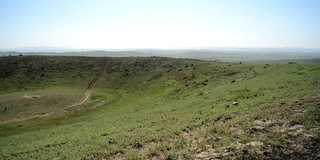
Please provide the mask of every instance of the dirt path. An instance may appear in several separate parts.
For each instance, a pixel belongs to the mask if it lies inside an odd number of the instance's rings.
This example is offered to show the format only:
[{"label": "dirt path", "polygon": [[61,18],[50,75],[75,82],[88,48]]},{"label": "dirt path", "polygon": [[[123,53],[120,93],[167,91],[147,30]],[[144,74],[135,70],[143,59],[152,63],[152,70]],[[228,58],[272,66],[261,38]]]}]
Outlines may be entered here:
[{"label": "dirt path", "polygon": [[86,91],[81,99],[75,103],[60,110],[44,114],[33,115],[25,118],[17,119],[13,120],[5,121],[0,122],[0,125],[7,124],[15,122],[23,121],[37,118],[41,118],[50,116],[55,114],[60,115],[61,115],[66,112],[68,112],[67,110],[74,107],[78,106],[84,103],[89,97],[92,91],[94,86],[98,80],[109,67],[111,65],[112,61],[112,59],[111,58],[107,58],[105,63],[103,67],[101,69],[97,74],[94,79],[90,82],[87,88],[87,91]]},{"label": "dirt path", "polygon": [[77,102],[63,109],[64,110],[70,109],[70,108],[78,106],[84,103],[89,97],[92,91],[93,87],[96,83],[97,81],[107,69],[111,64],[112,62],[111,58],[107,58],[107,59],[104,65],[101,70],[100,70],[96,76],[89,84],[87,88],[87,90],[82,98]]},{"label": "dirt path", "polygon": [[64,110],[70,109],[70,108],[78,106],[84,103],[89,97],[91,93],[92,89],[88,89],[83,96],[79,101],[63,109]]}]

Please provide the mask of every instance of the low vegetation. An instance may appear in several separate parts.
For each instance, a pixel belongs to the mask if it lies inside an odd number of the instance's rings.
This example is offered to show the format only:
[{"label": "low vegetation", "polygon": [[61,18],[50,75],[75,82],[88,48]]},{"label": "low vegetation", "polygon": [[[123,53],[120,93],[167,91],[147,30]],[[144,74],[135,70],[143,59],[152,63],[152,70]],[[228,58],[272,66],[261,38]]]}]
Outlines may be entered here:
[{"label": "low vegetation", "polygon": [[292,63],[280,64],[246,64],[152,57],[146,58],[113,58],[111,65],[96,83],[88,100],[82,105],[70,109],[62,110],[79,100],[85,92],[89,83],[96,75],[104,64],[106,58],[75,57],[24,56],[0,58],[0,106],[2,110],[0,114],[0,159],[164,159],[316,159],[320,157],[320,129],[319,125],[320,101],[320,65]]}]

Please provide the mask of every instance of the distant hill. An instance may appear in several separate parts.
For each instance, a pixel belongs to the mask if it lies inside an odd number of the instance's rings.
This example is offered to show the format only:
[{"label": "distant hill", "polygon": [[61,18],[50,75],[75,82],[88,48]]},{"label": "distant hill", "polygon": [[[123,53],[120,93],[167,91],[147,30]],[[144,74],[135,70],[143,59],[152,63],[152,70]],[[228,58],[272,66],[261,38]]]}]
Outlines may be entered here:
[{"label": "distant hill", "polygon": [[289,48],[195,48],[161,49],[103,49],[96,50],[94,49],[75,49],[69,48],[47,47],[26,47],[28,48],[6,49],[0,49],[0,55],[17,55],[21,54],[26,55],[43,55],[66,56],[79,56],[102,57],[151,57],[155,56],[162,57],[181,58],[194,59],[220,61],[237,62],[241,61],[245,62],[262,61],[268,61],[291,60],[316,59],[320,59],[320,49]]},{"label": "distant hill", "polygon": [[52,47],[40,46],[38,47],[28,47],[12,48],[4,48],[0,49],[0,51],[5,52],[11,52],[9,51],[14,52],[59,52],[57,53],[66,52],[71,52],[88,51],[85,49],[78,49],[62,47]]}]

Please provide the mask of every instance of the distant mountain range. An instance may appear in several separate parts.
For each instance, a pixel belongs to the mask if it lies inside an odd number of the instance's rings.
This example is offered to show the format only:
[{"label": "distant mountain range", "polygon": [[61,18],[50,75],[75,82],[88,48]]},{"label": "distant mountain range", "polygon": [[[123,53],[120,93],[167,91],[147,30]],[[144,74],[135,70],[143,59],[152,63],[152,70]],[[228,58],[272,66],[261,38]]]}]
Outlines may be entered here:
[{"label": "distant mountain range", "polygon": [[157,53],[165,51],[179,52],[180,51],[214,51],[235,52],[257,52],[272,53],[278,52],[304,53],[320,53],[320,48],[248,48],[226,47],[206,47],[184,48],[167,48],[163,49],[159,48],[147,48],[143,49],[137,48],[126,49],[126,48],[110,49],[106,49],[84,48],[78,48],[56,47],[52,47],[40,46],[38,47],[32,47],[10,48],[0,48],[0,52],[53,52],[57,53],[68,52],[75,52],[96,51],[131,51],[148,52],[152,52]]},{"label": "distant mountain range", "polygon": [[9,51],[14,52],[55,52],[59,53],[64,52],[74,52],[85,51],[89,51],[86,49],[77,49],[73,48],[59,47],[47,47],[42,46],[38,47],[28,47],[12,48],[0,48],[0,51],[5,52],[3,51],[7,52],[11,52]]},{"label": "distant mountain range", "polygon": [[26,47],[28,48],[6,49],[0,49],[0,56],[6,56],[11,55],[13,56],[21,54],[24,55],[39,55],[62,56],[81,56],[104,57],[146,57],[157,56],[162,57],[181,58],[198,59],[202,60],[234,62],[242,61],[243,62],[258,61],[291,60],[300,60],[307,59],[309,60],[316,59],[317,63],[319,63],[320,57],[320,49],[291,48],[184,48],[162,49],[94,49],[75,49],[69,48],[47,47]]}]

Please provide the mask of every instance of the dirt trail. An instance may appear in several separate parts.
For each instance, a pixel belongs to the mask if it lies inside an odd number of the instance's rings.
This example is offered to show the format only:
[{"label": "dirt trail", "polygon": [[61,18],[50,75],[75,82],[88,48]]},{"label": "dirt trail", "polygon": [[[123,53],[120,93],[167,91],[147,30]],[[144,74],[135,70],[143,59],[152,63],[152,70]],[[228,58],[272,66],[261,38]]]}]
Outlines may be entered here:
[{"label": "dirt trail", "polygon": [[104,65],[101,70],[100,70],[96,76],[89,84],[87,88],[87,90],[82,98],[77,102],[63,109],[64,110],[66,110],[70,108],[75,107],[84,103],[89,97],[93,88],[93,87],[97,81],[107,69],[111,64],[112,62],[111,58],[107,58],[107,59]]},{"label": "dirt trail", "polygon": [[94,79],[90,82],[87,88],[87,91],[86,91],[81,99],[75,103],[67,107],[60,110],[44,114],[33,115],[25,118],[17,119],[13,120],[5,121],[0,122],[0,125],[7,124],[15,122],[23,121],[32,119],[37,118],[47,117],[51,115],[57,114],[60,115],[67,111],[69,109],[80,105],[84,103],[89,97],[91,93],[93,88],[97,81],[109,67],[111,65],[112,61],[112,59],[111,58],[107,58],[105,63],[104,65],[101,69],[97,74]]}]

